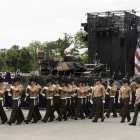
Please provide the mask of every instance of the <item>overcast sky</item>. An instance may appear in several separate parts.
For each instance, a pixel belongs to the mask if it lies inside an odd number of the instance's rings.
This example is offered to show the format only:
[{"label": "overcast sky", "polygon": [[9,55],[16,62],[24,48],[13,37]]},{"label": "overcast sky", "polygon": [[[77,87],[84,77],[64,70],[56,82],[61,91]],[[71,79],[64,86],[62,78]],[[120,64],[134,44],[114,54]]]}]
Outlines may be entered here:
[{"label": "overcast sky", "polygon": [[88,12],[102,12],[110,10],[124,10],[135,9],[136,11],[140,11],[140,0],[131,0],[133,1],[125,0],[0,0],[0,48],[9,48],[13,45],[15,44],[21,46],[28,46],[29,43],[33,40],[37,40],[42,42],[49,41],[57,40],[59,37],[63,39],[63,33],[67,33],[73,35],[81,28],[81,23],[86,21],[86,16],[84,15]]}]

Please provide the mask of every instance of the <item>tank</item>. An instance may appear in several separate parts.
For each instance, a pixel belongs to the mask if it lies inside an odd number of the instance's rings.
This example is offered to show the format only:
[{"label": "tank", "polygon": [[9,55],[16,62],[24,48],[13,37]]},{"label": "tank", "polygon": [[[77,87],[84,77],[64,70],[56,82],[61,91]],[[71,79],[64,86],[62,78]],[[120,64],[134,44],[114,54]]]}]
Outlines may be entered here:
[{"label": "tank", "polygon": [[75,57],[74,56],[69,54],[64,57],[49,57],[49,53],[45,52],[47,51],[40,50],[42,51],[38,51],[38,63],[40,66],[40,75],[49,75],[47,74],[56,75],[56,74],[60,76],[66,75],[65,76],[73,75],[76,76],[80,76],[82,72],[84,72],[88,70],[86,69],[85,68],[82,64],[78,63],[75,61]]}]

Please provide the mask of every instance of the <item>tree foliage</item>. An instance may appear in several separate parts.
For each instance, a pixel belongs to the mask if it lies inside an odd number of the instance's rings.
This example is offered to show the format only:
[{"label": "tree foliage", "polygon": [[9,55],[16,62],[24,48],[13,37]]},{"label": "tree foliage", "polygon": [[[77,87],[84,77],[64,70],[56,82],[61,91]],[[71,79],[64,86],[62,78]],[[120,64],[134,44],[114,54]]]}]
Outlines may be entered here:
[{"label": "tree foliage", "polygon": [[68,54],[75,55],[79,56],[81,57],[76,58],[77,63],[78,62],[87,63],[88,61],[88,55],[87,57],[88,51],[85,51],[81,56],[78,54],[80,54],[80,50],[84,48],[87,48],[87,42],[84,42],[82,38],[81,39],[81,35],[85,33],[81,28],[74,36],[74,37],[66,33],[64,33],[64,37],[59,39],[55,41],[49,41],[51,42],[46,41],[43,43],[42,43],[39,41],[31,41],[28,46],[24,47],[21,47],[17,45],[13,45],[10,49],[0,49],[0,71],[13,72],[14,72],[18,69],[20,69],[20,71],[25,72],[36,70],[39,70],[38,59],[38,50],[45,50],[50,53],[48,54],[52,57],[59,56],[64,56]]}]

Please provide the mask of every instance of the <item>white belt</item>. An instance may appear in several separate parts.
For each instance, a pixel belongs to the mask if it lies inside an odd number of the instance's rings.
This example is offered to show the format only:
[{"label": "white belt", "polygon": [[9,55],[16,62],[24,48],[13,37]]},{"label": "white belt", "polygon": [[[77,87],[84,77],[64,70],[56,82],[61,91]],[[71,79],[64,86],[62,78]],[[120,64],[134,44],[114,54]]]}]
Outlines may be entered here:
[{"label": "white belt", "polygon": [[93,93],[89,93],[90,97],[92,94]]},{"label": "white belt", "polygon": [[83,96],[83,98],[88,98],[85,96]]},{"label": "white belt", "polygon": [[30,97],[30,99],[36,99],[38,97]]},{"label": "white belt", "polygon": [[66,97],[62,97],[61,99],[68,99]]},{"label": "white belt", "polygon": [[5,99],[4,98],[0,98],[1,101]]},{"label": "white belt", "polygon": [[53,97],[48,97],[45,99],[51,99],[52,101]]},{"label": "white belt", "polygon": [[111,98],[115,98],[115,96],[110,96]]},{"label": "white belt", "polygon": [[36,99],[38,98],[36,97],[30,97],[30,99],[34,99],[34,100],[34,105],[37,105],[37,100],[35,100]]},{"label": "white belt", "polygon": [[78,98],[85,98],[85,96],[78,96]]},{"label": "white belt", "polygon": [[54,96],[59,96],[59,94],[55,94]]},{"label": "white belt", "polygon": [[51,107],[53,104],[53,97],[48,97],[45,99],[50,99],[51,101]]},{"label": "white belt", "polygon": [[114,104],[115,102],[115,96],[111,96],[109,97],[114,98]]},{"label": "white belt", "polygon": [[90,96],[88,95],[87,95],[88,97]]},{"label": "white belt", "polygon": [[21,103],[21,99],[20,101],[21,97],[20,96],[16,98],[13,98],[13,100],[18,100],[18,108]]}]

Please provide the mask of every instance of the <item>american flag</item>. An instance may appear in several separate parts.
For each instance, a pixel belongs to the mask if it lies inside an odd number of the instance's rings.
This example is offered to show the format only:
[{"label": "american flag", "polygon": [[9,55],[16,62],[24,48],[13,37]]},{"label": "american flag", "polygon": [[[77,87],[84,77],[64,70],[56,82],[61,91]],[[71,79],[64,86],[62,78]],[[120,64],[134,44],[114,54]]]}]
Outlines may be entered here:
[{"label": "american flag", "polygon": [[140,49],[139,46],[136,50],[135,55],[135,74],[138,75],[140,74]]}]

